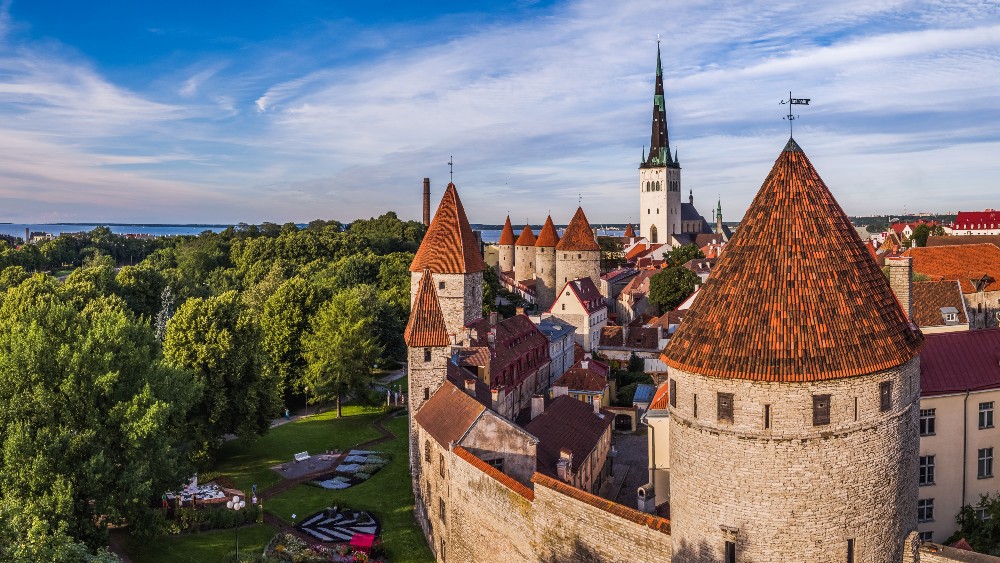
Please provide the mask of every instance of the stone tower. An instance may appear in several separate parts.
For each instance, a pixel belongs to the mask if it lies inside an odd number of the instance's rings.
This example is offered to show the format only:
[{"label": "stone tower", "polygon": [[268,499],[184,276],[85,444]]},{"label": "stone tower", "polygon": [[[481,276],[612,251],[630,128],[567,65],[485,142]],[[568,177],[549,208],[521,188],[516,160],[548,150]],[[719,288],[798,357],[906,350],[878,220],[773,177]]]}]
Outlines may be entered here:
[{"label": "stone tower", "polygon": [[538,310],[547,310],[554,304],[556,292],[560,288],[556,288],[556,247],[560,241],[551,217],[548,216],[535,243],[536,279],[535,285]]},{"label": "stone tower", "polygon": [[651,138],[648,156],[643,155],[643,161],[640,165],[640,231],[639,235],[654,243],[671,243],[671,235],[681,232],[681,182],[679,161],[670,154],[665,108],[660,51],[658,43]]},{"label": "stone tower", "polygon": [[670,498],[674,561],[902,561],[905,537],[916,528],[919,374],[918,350],[924,338],[899,307],[884,275],[870,256],[846,216],[795,140],[789,140],[685,319],[660,356],[670,369]]},{"label": "stone tower", "polygon": [[535,257],[536,253],[535,249],[536,237],[527,223],[515,244],[515,259],[514,263],[515,277],[517,281],[528,280],[533,279],[535,271]]},{"label": "stone tower", "polygon": [[514,270],[515,256],[515,240],[509,215],[508,214],[499,241],[499,258],[498,267],[501,272],[510,272]]},{"label": "stone tower", "polygon": [[600,248],[595,238],[594,233],[582,209],[578,207],[573,217],[556,246],[556,291],[560,290],[569,281],[584,277],[590,277],[596,285],[600,286]]},{"label": "stone tower", "polygon": [[426,269],[431,271],[448,335],[463,334],[465,325],[471,321],[482,317],[483,272],[486,268],[479,245],[471,228],[454,184],[450,182],[445,191],[438,208],[410,267],[411,275],[411,307],[417,296],[420,280]]},{"label": "stone tower", "polygon": [[413,298],[411,313],[404,334],[404,339],[408,348],[408,393],[411,411],[416,413],[426,400],[436,392],[445,381],[451,341],[440,305],[432,273],[428,268],[420,273],[417,291]]}]

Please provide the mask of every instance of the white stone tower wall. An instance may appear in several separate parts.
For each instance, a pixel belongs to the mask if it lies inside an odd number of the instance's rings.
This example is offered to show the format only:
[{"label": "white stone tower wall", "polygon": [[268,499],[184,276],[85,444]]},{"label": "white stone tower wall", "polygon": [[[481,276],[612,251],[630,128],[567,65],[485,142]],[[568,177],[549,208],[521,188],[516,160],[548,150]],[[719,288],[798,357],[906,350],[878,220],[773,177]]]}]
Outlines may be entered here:
[{"label": "white stone tower wall", "polygon": [[[864,376],[811,383],[770,383],[712,377],[671,369],[670,376],[676,383],[676,406],[671,408],[670,493],[674,559],[677,563],[723,561],[725,540],[735,537],[737,561],[846,561],[847,539],[855,539],[855,561],[900,562],[906,537],[916,526],[919,375],[919,357],[896,368]],[[830,424],[813,426],[813,395],[830,395]],[[729,424],[717,420],[717,392],[733,393],[733,422]],[[892,407],[886,412],[880,411],[880,382],[892,381]],[[770,429],[764,429],[765,405],[770,405]]]},{"label": "white stone tower wall", "polygon": [[[667,168],[666,172],[668,187],[672,181],[676,189],[667,191],[667,204],[669,208],[668,219],[668,230],[671,235],[683,232],[681,216],[681,195],[683,189],[681,183],[681,170],[678,168]],[[668,244],[672,239],[668,238],[660,241]]]},{"label": "white stone tower wall", "polygon": [[600,286],[600,251],[584,251],[562,250],[556,249],[556,291],[560,290],[569,281],[589,276],[599,288]]},{"label": "white stone tower wall", "polygon": [[[655,168],[640,168],[640,235],[653,243],[652,227],[656,228],[655,242],[662,243],[670,241],[667,237],[670,232],[668,224],[669,220],[667,170],[664,166]],[[659,182],[660,190],[647,191],[648,182]]]},{"label": "white stone tower wall", "polygon": [[514,264],[515,275],[517,281],[528,280],[532,279],[535,272],[536,252],[536,246],[531,246],[517,245]]},{"label": "white stone tower wall", "polygon": [[555,295],[558,290],[556,286],[556,260],[555,255],[556,251],[555,247],[536,247],[536,254],[535,258],[536,266],[536,300],[539,310],[549,310],[555,299]]},{"label": "white stone tower wall", "polygon": [[501,272],[514,271],[515,255],[515,249],[514,245],[499,245],[499,268]]},{"label": "white stone tower wall", "polygon": [[[468,273],[447,274],[431,273],[447,329],[449,334],[463,335],[465,324],[482,317],[483,283],[482,272]],[[418,290],[421,272],[413,272],[411,276],[411,307]],[[444,281],[444,288],[440,285]]]}]

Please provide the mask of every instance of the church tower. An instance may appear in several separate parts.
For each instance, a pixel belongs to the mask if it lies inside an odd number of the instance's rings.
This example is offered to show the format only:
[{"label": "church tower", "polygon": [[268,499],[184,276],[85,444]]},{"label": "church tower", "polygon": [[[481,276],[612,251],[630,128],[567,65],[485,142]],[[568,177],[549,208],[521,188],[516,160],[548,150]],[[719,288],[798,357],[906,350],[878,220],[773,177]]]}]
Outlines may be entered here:
[{"label": "church tower", "polygon": [[538,310],[545,311],[551,307],[555,300],[556,291],[560,290],[556,287],[556,248],[560,240],[550,215],[546,219],[535,244],[536,281],[535,286]]},{"label": "church tower", "polygon": [[411,308],[418,295],[419,283],[426,269],[431,272],[448,335],[458,335],[464,333],[464,327],[470,322],[482,317],[483,272],[486,268],[479,245],[470,225],[454,184],[450,183],[447,187],[438,208],[410,267],[411,275]]},{"label": "church tower", "polygon": [[651,138],[648,156],[644,154],[640,169],[640,231],[639,235],[654,243],[671,243],[671,235],[681,233],[681,182],[679,162],[670,153],[665,107],[660,50],[658,42]]},{"label": "church tower", "polygon": [[[920,386],[919,349],[924,338],[901,309],[886,278],[871,257],[845,214],[798,144],[790,138],[685,319],[660,356],[669,368],[670,503],[673,561],[849,561],[900,562],[909,536],[916,528],[918,428]],[[774,243],[775,232],[783,233],[781,244]]]}]

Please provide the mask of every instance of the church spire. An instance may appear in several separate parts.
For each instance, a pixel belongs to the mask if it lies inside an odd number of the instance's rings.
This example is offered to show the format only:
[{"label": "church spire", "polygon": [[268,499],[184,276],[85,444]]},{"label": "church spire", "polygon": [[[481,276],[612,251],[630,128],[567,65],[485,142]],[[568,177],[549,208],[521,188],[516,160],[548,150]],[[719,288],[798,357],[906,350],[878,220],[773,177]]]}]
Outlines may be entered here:
[{"label": "church spire", "polygon": [[670,153],[665,110],[664,91],[662,76],[662,66],[659,40],[657,46],[657,60],[655,81],[654,100],[651,133],[651,145],[648,155],[644,160],[643,167],[661,167],[665,166],[676,167],[677,165]]}]

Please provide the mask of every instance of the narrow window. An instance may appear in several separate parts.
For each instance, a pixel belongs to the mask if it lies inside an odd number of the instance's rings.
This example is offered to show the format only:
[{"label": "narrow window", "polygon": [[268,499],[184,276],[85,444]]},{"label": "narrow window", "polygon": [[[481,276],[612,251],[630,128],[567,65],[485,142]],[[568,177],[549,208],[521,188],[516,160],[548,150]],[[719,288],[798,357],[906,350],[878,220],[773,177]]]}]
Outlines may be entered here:
[{"label": "narrow window", "polygon": [[891,410],[892,406],[892,381],[885,381],[880,383],[880,408],[881,412],[885,412]]},{"label": "narrow window", "polygon": [[670,394],[669,400],[671,407],[676,407],[676,380],[671,379],[669,383],[669,396]]},{"label": "narrow window", "polygon": [[429,400],[429,388],[425,387],[424,390],[424,401]]},{"label": "narrow window", "polygon": [[693,394],[693,417],[697,418],[698,414],[698,398],[697,394]]},{"label": "narrow window", "polygon": [[442,537],[441,544],[441,558],[442,560],[446,560],[446,550],[445,552],[446,543],[444,539]]},{"label": "narrow window", "polygon": [[919,480],[918,482],[920,486],[935,485],[935,455],[929,455],[927,456],[919,456]]},{"label": "narrow window", "polygon": [[429,440],[425,440],[425,447],[424,458],[425,462],[431,462],[431,450]]},{"label": "narrow window", "polygon": [[858,406],[858,398],[854,396],[854,421],[857,422],[859,413]]},{"label": "narrow window", "polygon": [[442,521],[445,521],[445,517],[446,513],[445,508],[445,503],[443,499],[444,498],[439,497],[439,514]]},{"label": "narrow window", "polygon": [[986,402],[979,403],[979,429],[985,429],[994,427],[993,420],[994,401]]},{"label": "narrow window", "polygon": [[764,404],[764,429],[770,429],[771,425],[771,404]]},{"label": "narrow window", "polygon": [[854,553],[855,543],[855,539],[851,538],[847,540],[847,563],[854,563],[855,559]]},{"label": "narrow window", "polygon": [[981,479],[993,477],[993,447],[985,448],[978,449],[978,454],[977,458],[978,462],[978,478]]},{"label": "narrow window", "polygon": [[725,563],[736,563],[736,547],[735,542],[731,541],[725,541]]},{"label": "narrow window", "polygon": [[720,393],[717,394],[717,401],[718,421],[733,423],[733,393]]},{"label": "narrow window", "polygon": [[429,348],[425,348],[424,351],[424,362],[430,362],[432,358],[431,357],[431,351]]},{"label": "narrow window", "polygon": [[813,395],[813,425],[818,426],[825,425],[830,423],[830,395],[827,394],[823,395]]},{"label": "narrow window", "polygon": [[446,476],[445,475],[445,462],[443,453],[442,453],[440,454],[439,455],[439,475],[442,477]]},{"label": "narrow window", "polygon": [[918,499],[918,522],[929,522],[934,521],[934,499]]},{"label": "narrow window", "polygon": [[561,310],[565,310],[566,308],[566,306],[564,302],[561,306]]},{"label": "narrow window", "polygon": [[920,409],[920,436],[926,436],[935,435],[936,412],[935,414],[936,409]]},{"label": "narrow window", "polygon": [[439,281],[438,287],[440,291],[441,290],[445,289],[446,285],[446,282],[444,281]]}]

